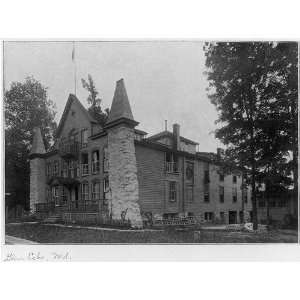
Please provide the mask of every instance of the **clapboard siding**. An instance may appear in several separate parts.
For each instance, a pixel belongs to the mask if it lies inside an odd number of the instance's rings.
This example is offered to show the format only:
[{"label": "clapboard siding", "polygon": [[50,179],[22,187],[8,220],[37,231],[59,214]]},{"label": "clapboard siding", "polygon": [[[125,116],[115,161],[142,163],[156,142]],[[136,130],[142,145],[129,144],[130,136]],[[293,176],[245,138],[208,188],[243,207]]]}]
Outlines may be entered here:
[{"label": "clapboard siding", "polygon": [[164,152],[154,149],[152,149],[138,145],[136,145],[136,154],[138,174],[139,190],[139,196],[142,213],[143,212],[161,213],[164,207],[165,190],[164,171],[164,160],[165,156]]}]

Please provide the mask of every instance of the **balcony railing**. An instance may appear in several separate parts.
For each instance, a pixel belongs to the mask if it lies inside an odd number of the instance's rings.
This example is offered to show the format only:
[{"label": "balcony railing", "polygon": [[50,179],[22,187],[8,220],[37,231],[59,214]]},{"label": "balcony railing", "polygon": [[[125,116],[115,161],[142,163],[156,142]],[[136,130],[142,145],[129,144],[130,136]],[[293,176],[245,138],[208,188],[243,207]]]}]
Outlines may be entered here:
[{"label": "balcony railing", "polygon": [[169,173],[177,173],[178,171],[178,167],[177,162],[166,162],[166,172]]},{"label": "balcony railing", "polygon": [[87,164],[81,164],[81,175],[84,176],[89,175],[89,165]]},{"label": "balcony railing", "polygon": [[59,146],[59,153],[62,157],[69,158],[78,158],[79,152],[79,143],[74,141],[70,142],[62,142]]}]

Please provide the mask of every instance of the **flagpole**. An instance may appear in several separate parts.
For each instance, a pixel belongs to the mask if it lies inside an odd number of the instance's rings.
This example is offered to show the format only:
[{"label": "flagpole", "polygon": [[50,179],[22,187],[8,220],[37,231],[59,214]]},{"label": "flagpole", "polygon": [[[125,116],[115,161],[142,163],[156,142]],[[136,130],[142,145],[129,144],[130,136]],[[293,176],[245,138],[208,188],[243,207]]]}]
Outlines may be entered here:
[{"label": "flagpole", "polygon": [[76,97],[76,85],[77,79],[76,81],[77,73],[76,63],[75,56],[75,41],[73,41],[72,59],[72,60],[74,64],[74,93]]}]

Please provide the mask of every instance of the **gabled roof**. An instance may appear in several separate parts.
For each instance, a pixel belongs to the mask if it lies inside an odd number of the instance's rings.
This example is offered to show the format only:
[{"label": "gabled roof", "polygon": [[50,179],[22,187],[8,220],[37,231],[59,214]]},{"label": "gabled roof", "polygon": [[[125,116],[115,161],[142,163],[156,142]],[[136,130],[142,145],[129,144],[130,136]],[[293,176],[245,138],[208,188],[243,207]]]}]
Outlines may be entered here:
[{"label": "gabled roof", "polygon": [[121,79],[116,82],[116,86],[112,103],[110,112],[108,117],[107,124],[115,122],[118,120],[123,119],[134,121],[133,115],[131,109],[125,86],[124,81],[125,80]]},{"label": "gabled roof", "polygon": [[[172,138],[173,137],[173,133],[169,131],[164,131],[162,132],[161,132],[157,134],[151,136],[146,139],[153,141],[154,141],[164,137],[168,137]],[[184,137],[180,136],[180,140],[187,143],[195,145],[199,145],[199,143],[195,142]]]},{"label": "gabled roof", "polygon": [[61,131],[66,120],[66,118],[73,103],[74,102],[76,102],[80,108],[84,113],[88,119],[91,123],[98,123],[90,114],[85,108],[82,104],[74,94],[70,94],[67,101],[66,105],[58,126],[55,136],[58,137],[61,132]]}]

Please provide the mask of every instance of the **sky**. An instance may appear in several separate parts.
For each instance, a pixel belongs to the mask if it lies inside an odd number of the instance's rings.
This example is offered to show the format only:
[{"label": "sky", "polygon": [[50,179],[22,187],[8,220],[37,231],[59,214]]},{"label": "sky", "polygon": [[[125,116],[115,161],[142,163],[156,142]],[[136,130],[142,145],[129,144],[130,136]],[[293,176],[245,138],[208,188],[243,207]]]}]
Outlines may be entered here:
[{"label": "sky", "polygon": [[205,59],[202,42],[196,41],[175,42],[165,41],[130,42],[126,41],[100,42],[93,41],[75,42],[75,61],[72,61],[73,41],[34,42],[4,42],[4,86],[7,90],[13,81],[23,82],[27,76],[32,76],[48,88],[49,98],[56,104],[57,110],[56,121],[59,122],[61,116],[69,94],[75,92],[75,64],[76,66],[76,95],[86,108],[88,92],[81,86],[81,78],[87,79],[88,74],[91,75],[102,99],[102,108],[111,107],[116,81],[123,77],[135,121],[141,122],[137,128],[148,132],[148,136],[164,130],[166,119],[168,130],[172,132],[172,125],[176,123],[180,124],[180,134],[199,143],[199,151],[215,152],[221,144],[214,136],[213,132],[216,128],[215,121],[217,117],[216,109],[209,101],[206,90],[208,83],[205,74]]}]

